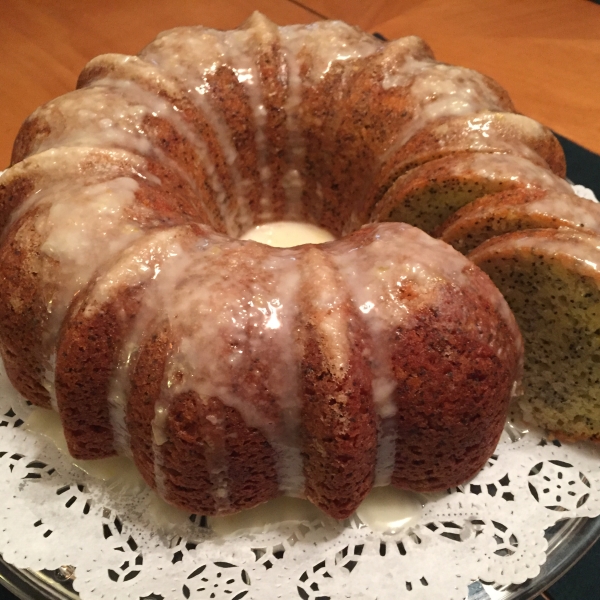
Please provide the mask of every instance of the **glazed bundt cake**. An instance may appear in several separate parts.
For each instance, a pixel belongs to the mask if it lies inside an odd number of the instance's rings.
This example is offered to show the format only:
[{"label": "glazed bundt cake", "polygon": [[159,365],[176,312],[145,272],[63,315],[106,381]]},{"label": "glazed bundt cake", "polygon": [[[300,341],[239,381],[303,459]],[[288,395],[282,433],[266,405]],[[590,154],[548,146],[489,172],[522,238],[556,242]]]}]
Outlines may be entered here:
[{"label": "glazed bundt cake", "polygon": [[[428,46],[414,36],[386,43],[337,21],[279,28],[257,13],[238,30],[223,32],[192,26],[163,33],[137,56],[104,55],[91,61],[80,75],[78,89],[39,108],[23,125],[15,142],[11,168],[0,178],[0,217],[4,228],[0,248],[0,348],[11,382],[32,403],[59,411],[72,454],[82,459],[131,454],[148,483],[172,504],[210,515],[237,511],[281,494],[304,496],[336,518],[349,515],[373,485],[390,484],[421,491],[439,490],[464,482],[480,469],[494,449],[520,376],[523,344],[511,311],[486,274],[454,249],[407,224],[367,222],[408,219],[407,212],[426,216],[415,224],[431,232],[458,208],[482,195],[514,189],[572,194],[564,179],[564,156],[550,131],[517,114],[504,89],[482,74],[436,62]],[[278,250],[238,238],[254,226],[278,220],[303,221],[324,227],[341,240]]]},{"label": "glazed bundt cake", "polygon": [[289,250],[233,240],[193,224],[158,230],[131,246],[74,301],[62,330],[57,352],[56,381],[58,405],[72,453],[96,458],[110,452],[132,452],[145,478],[171,502],[213,514],[248,507],[282,493],[307,497],[334,517],[348,515],[373,484],[389,483],[416,490],[444,489],[452,481],[471,478],[490,454],[505,422],[507,405],[518,370],[519,338],[502,298],[484,275],[459,254],[414,228],[398,224],[382,224],[360,230],[342,240],[318,246],[308,245]]}]

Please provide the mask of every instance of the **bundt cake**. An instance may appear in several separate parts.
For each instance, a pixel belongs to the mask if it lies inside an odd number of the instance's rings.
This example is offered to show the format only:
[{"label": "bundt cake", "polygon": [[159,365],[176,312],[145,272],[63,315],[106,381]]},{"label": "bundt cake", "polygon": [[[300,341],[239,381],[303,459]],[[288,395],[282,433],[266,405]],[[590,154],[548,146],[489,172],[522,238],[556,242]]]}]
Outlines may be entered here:
[{"label": "bundt cake", "polygon": [[[516,114],[506,92],[483,74],[436,62],[426,44],[414,36],[386,43],[337,21],[279,28],[257,13],[238,30],[224,32],[190,26],[163,33],[137,56],[103,55],[91,61],[79,76],[78,89],[39,108],[24,123],[14,144],[12,167],[0,178],[0,217],[4,228],[0,245],[0,348],[11,382],[30,402],[59,411],[72,454],[80,459],[131,454],[147,482],[171,503],[196,512],[225,515],[281,494],[304,496],[336,518],[350,515],[372,485],[392,484],[415,490],[440,490],[466,481],[486,462],[498,439],[521,371],[522,341],[512,314],[488,276],[450,246],[400,222],[362,225],[371,220],[396,220],[401,197],[431,201],[437,227],[452,210],[477,196],[514,187],[567,191],[561,150],[549,131]],[[325,244],[276,249],[238,238],[253,226],[277,220],[306,221],[344,238]],[[450,201],[442,192],[458,180],[460,201]]]},{"label": "bundt cake", "polygon": [[514,232],[491,238],[470,253],[469,258],[488,273],[507,299],[517,319],[525,341],[526,356],[522,395],[517,401],[526,422],[538,425],[562,440],[600,440],[600,270],[600,236],[573,230],[538,229]]}]

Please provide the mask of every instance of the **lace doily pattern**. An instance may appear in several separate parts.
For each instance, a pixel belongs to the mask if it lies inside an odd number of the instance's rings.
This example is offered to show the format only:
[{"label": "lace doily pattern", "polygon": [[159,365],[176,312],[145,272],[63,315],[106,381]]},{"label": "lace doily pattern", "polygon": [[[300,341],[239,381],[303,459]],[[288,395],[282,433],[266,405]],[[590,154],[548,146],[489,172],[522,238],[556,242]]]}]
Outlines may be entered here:
[{"label": "lace doily pattern", "polygon": [[30,409],[7,384],[5,374],[0,375],[0,528],[0,550],[5,560],[19,568],[56,569],[68,564],[75,567],[74,586],[84,600],[168,598],[174,600],[258,600],[265,598],[313,600],[335,599],[374,600],[464,600],[473,581],[501,585],[520,584],[537,575],[546,558],[545,530],[563,519],[600,516],[600,446],[588,444],[563,444],[545,439],[540,432],[507,430],[486,467],[468,484],[428,498],[419,522],[395,535],[376,533],[352,518],[342,523],[326,522],[286,523],[258,534],[221,538],[212,533],[203,517],[191,516],[182,524],[164,530],[147,516],[156,497],[146,488],[132,494],[108,488],[73,466],[50,442],[22,427]]},{"label": "lace doily pattern", "polygon": [[163,532],[145,517],[154,494],[145,489],[134,495],[107,488],[75,467],[49,442],[22,427],[30,409],[11,394],[0,390],[0,484],[5,492],[0,499],[0,545],[4,559],[20,568],[55,569],[67,564],[76,566],[74,586],[84,599],[115,598],[150,598],[158,596],[178,600],[286,598],[308,600],[339,598],[429,600],[441,598],[464,600],[470,583],[477,580],[498,585],[519,584],[537,575],[546,557],[545,529],[565,518],[600,516],[600,447],[587,444],[569,445],[547,440],[538,432],[531,431],[521,436],[505,433],[488,465],[468,484],[428,499],[419,523],[395,535],[375,533],[354,519],[341,523],[323,522],[287,523],[264,533],[226,538],[215,537],[201,517],[193,516],[183,525]]}]

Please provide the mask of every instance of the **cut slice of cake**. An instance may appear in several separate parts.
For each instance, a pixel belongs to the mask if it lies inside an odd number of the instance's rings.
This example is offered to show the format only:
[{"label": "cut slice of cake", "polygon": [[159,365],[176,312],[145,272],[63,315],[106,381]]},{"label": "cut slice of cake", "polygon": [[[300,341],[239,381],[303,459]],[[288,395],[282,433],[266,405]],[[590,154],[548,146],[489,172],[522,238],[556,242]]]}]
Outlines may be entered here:
[{"label": "cut slice of cake", "polygon": [[516,232],[492,238],[474,250],[468,257],[489,275],[506,298],[520,326],[525,341],[525,371],[523,381],[523,394],[517,402],[527,422],[540,426],[560,439],[600,441],[600,237],[571,230],[540,229]]},{"label": "cut slice of cake", "polygon": [[459,152],[502,153],[520,156],[544,167],[548,167],[561,178],[566,176],[566,164],[563,150],[558,140],[551,130],[530,118],[516,113],[492,111],[483,111],[475,114],[446,116],[436,119],[419,130],[407,140],[403,137],[396,141],[386,152],[382,159],[382,168],[379,180],[386,189],[400,176],[409,170],[430,161]]},{"label": "cut slice of cake", "polygon": [[564,227],[594,234],[600,234],[600,205],[572,194],[557,193],[553,191],[518,188],[483,197],[461,208],[436,230],[435,235],[465,254],[477,247],[489,238],[511,232],[527,229],[558,228]]},{"label": "cut slice of cake", "polygon": [[434,160],[412,170],[398,179],[375,207],[370,217],[370,221],[401,221],[420,228],[430,234],[456,211],[465,205],[483,196],[517,188],[526,189],[545,189],[568,194],[572,192],[568,183],[549,171],[521,157],[504,154],[474,153],[461,153]]}]

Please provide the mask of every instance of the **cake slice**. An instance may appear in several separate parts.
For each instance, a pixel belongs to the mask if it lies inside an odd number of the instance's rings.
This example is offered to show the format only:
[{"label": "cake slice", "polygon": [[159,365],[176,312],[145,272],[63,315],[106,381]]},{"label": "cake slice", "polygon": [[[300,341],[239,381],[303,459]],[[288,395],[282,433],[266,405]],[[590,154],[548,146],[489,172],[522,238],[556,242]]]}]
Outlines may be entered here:
[{"label": "cake slice", "polygon": [[518,188],[483,197],[461,208],[436,230],[435,235],[464,253],[468,253],[489,238],[509,232],[527,229],[558,228],[564,227],[594,234],[600,234],[600,205],[572,194],[565,194],[541,189],[535,190]]},{"label": "cake slice", "polygon": [[502,154],[476,153],[461,153],[429,162],[408,172],[397,180],[375,207],[370,217],[370,221],[400,221],[416,226],[430,234],[458,209],[482,196],[512,189],[545,189],[568,194],[572,192],[567,182],[549,171],[522,157]]},{"label": "cake slice", "polygon": [[489,275],[506,298],[519,324],[525,343],[525,367],[522,396],[517,400],[525,421],[540,426],[556,437],[567,440],[600,440],[600,236],[569,230],[540,229],[515,232],[492,238],[474,250],[468,257]]},{"label": "cake slice", "polygon": [[558,177],[566,177],[566,164],[563,150],[555,135],[548,128],[523,115],[507,112],[482,111],[478,113],[467,115],[444,116],[433,121],[420,129],[409,139],[401,138],[388,149],[382,158],[382,168],[378,176],[379,192],[382,196],[397,178],[409,170],[430,161],[459,152],[472,152],[503,153],[520,156],[544,167],[549,167]]}]

